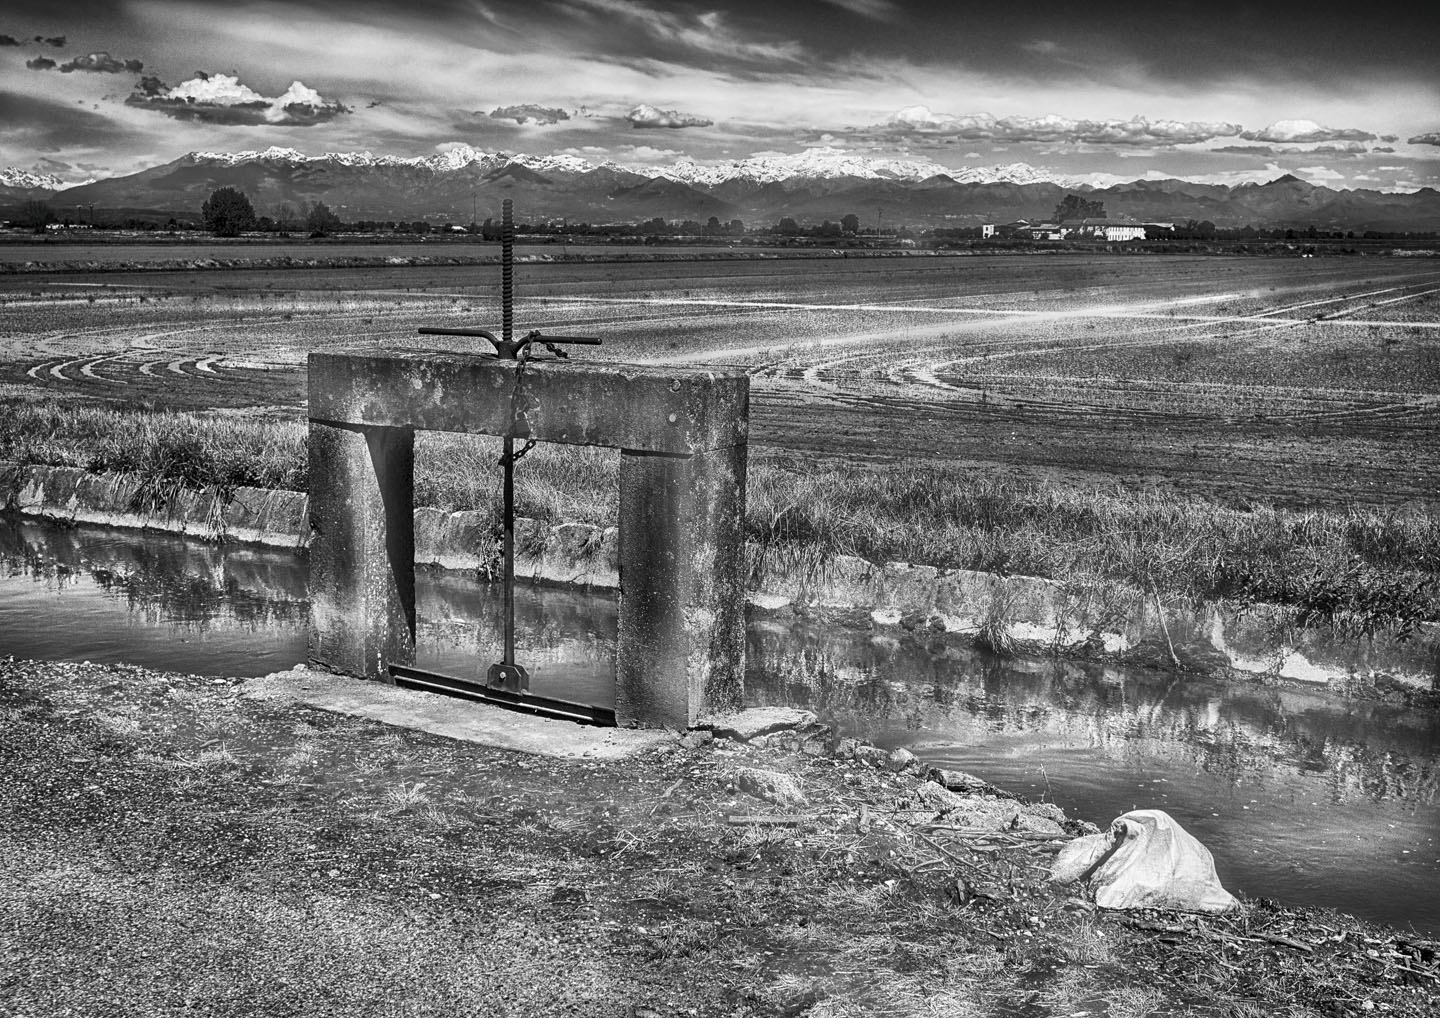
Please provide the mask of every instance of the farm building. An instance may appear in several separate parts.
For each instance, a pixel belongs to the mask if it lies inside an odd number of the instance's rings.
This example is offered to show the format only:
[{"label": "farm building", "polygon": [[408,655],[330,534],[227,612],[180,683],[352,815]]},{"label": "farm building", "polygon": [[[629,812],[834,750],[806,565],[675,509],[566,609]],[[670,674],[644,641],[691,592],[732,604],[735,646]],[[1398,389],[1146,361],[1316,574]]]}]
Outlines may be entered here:
[{"label": "farm building", "polygon": [[1066,236],[1074,238],[1099,239],[1113,242],[1145,239],[1146,230],[1143,224],[1103,219],[1088,218],[1081,220],[1067,221],[1063,226]]}]

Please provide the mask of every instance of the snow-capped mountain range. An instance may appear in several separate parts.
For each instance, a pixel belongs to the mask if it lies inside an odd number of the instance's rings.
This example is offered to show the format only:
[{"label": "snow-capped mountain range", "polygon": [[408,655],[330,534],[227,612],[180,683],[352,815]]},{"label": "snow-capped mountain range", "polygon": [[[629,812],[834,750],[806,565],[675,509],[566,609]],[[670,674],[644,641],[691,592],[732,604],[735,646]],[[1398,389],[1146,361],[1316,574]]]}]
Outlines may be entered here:
[{"label": "snow-capped mountain range", "polygon": [[41,174],[23,170],[14,167],[0,168],[0,187],[14,188],[20,190],[45,190],[56,191],[71,185],[56,176],[49,174]]},{"label": "snow-capped mountain range", "polygon": [[308,202],[324,201],[345,220],[466,222],[496,216],[504,199],[511,199],[523,222],[641,223],[652,219],[741,221],[755,227],[791,217],[802,223],[839,222],[846,214],[878,219],[881,208],[888,227],[962,226],[1048,218],[1067,192],[1083,192],[1104,203],[1111,218],[1137,222],[1210,221],[1221,226],[1311,226],[1352,230],[1440,230],[1440,194],[1429,188],[1409,195],[1327,188],[1286,175],[1267,181],[1230,185],[1170,179],[1128,181],[1060,175],[1022,163],[991,167],[947,167],[928,159],[895,160],[860,156],[836,147],[815,147],[794,155],[768,155],[709,165],[685,158],[664,166],[593,162],[568,153],[541,155],[485,151],[457,142],[427,157],[399,157],[360,152],[307,155],[290,147],[238,152],[196,152],[138,173],[77,185],[14,169],[0,173],[0,200],[15,205],[32,198],[96,206],[116,218],[193,220],[214,190],[230,186],[246,193],[259,215],[277,216]]},{"label": "snow-capped mountain range", "polygon": [[1010,182],[1020,184],[1048,182],[1077,187],[1084,179],[1041,170],[1021,162],[1004,166],[949,168],[930,159],[902,160],[865,157],[834,147],[814,147],[792,155],[754,156],[726,163],[705,164],[684,156],[670,165],[620,164],[612,161],[594,162],[569,154],[538,155],[483,151],[462,143],[448,146],[439,154],[423,157],[377,156],[368,151],[310,156],[294,149],[274,146],[262,151],[189,153],[191,159],[231,166],[257,162],[356,167],[417,167],[443,174],[475,167],[486,170],[514,163],[538,173],[556,172],[584,173],[603,168],[709,188],[733,181],[763,184],[797,180],[812,180],[848,177],[860,179],[918,181],[942,174],[962,183]]}]

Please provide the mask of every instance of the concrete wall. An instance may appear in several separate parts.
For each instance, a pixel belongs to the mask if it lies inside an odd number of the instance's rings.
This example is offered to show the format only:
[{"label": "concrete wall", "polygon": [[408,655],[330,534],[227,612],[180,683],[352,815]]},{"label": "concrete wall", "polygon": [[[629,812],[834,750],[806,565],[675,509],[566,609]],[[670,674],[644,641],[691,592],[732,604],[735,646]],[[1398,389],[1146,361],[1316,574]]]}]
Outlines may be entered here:
[{"label": "concrete wall", "polygon": [[[1012,577],[894,562],[881,565],[839,555],[817,573],[800,575],[764,564],[748,578],[751,611],[817,615],[881,630],[905,628],[971,638],[990,616],[1005,621],[1021,649],[1033,653],[1062,653],[1168,666],[1171,645],[1186,667],[1207,672],[1226,670],[1316,682],[1367,682],[1382,678],[1428,689],[1440,674],[1440,626],[1430,626],[1404,643],[1382,633],[1367,641],[1343,639],[1323,630],[1291,631],[1281,609],[1263,606],[1242,615],[1229,605],[1196,606],[1175,599],[1158,607],[1147,593],[1108,585],[1088,587],[1029,577]],[[231,506],[216,491],[180,492],[152,512],[139,512],[130,504],[139,480],[123,475],[92,475],[74,468],[18,467],[0,464],[0,507],[60,520],[157,529],[213,540],[220,538],[303,550],[310,540],[305,493],[239,489]],[[618,587],[619,529],[577,524],[550,526],[523,518],[516,521],[516,577],[532,582],[609,589]],[[494,526],[484,513],[419,508],[414,511],[415,563],[498,575],[499,551]]]}]

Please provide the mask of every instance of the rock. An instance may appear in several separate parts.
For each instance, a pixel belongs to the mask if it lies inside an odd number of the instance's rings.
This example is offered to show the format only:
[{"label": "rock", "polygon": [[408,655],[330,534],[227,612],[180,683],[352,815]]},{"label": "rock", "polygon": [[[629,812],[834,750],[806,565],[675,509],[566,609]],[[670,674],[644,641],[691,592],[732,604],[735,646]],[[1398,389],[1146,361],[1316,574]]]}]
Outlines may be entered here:
[{"label": "rock", "polygon": [[950,791],[975,794],[994,793],[994,787],[988,782],[964,771],[930,768],[927,777]]},{"label": "rock", "polygon": [[888,754],[887,765],[893,772],[900,773],[918,766],[918,760],[913,753],[903,748],[899,748]]},{"label": "rock", "polygon": [[713,732],[706,730],[695,730],[686,733],[680,740],[680,745],[687,750],[693,750],[709,744],[714,740]]},{"label": "rock", "polygon": [[756,768],[740,767],[735,772],[731,779],[742,791],[761,799],[781,806],[794,806],[805,805],[807,801],[798,779],[791,775]]},{"label": "rock", "polygon": [[696,723],[696,727],[711,730],[715,736],[743,741],[781,731],[799,729],[814,724],[817,720],[816,715],[810,711],[794,708],[766,707],[704,717]]},{"label": "rock", "polygon": [[926,781],[916,789],[915,796],[925,807],[943,814],[950,813],[965,807],[966,801],[963,797],[947,789],[934,781]]},{"label": "rock", "polygon": [[988,797],[961,797],[962,805],[951,813],[950,819],[961,826],[989,831],[1003,831],[1013,829],[1018,826],[1018,820],[1022,809],[1014,802],[998,800]]},{"label": "rock", "polygon": [[1031,811],[1020,812],[1013,822],[1013,829],[1024,832],[1062,837],[1066,836],[1066,831],[1060,822],[1049,817],[1038,815]]},{"label": "rock", "polygon": [[860,745],[857,740],[848,737],[840,739],[836,747],[835,754],[838,758],[848,760],[855,759]]},{"label": "rock", "polygon": [[1049,820],[1057,824],[1062,824],[1068,819],[1062,809],[1053,803],[1043,802],[1030,805],[1027,809],[1027,813],[1032,816]]},{"label": "rock", "polygon": [[879,768],[887,766],[890,756],[889,752],[873,745],[863,744],[856,747],[854,754],[855,759],[870,766]]}]

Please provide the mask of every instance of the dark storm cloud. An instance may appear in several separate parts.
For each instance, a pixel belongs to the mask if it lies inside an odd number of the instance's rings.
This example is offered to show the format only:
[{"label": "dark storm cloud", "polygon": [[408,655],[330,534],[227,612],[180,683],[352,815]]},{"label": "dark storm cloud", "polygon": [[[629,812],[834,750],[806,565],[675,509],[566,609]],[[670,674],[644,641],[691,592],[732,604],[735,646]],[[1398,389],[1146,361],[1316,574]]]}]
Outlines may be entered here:
[{"label": "dark storm cloud", "polygon": [[1092,0],[1083,4],[1043,4],[1024,9],[1004,4],[970,5],[902,4],[906,16],[891,23],[871,22],[858,34],[851,23],[818,28],[808,4],[767,4],[771,25],[829,56],[848,50],[892,55],[917,63],[959,63],[970,69],[1032,81],[1105,80],[1119,68],[1157,80],[1183,83],[1221,81],[1334,84],[1348,80],[1372,80],[1378,75],[1434,79],[1435,21],[1422,5],[1392,0],[1356,5],[1333,5],[1287,0],[1258,4],[1244,0],[1214,0],[1138,6],[1127,0]]},{"label": "dark storm cloud", "polygon": [[231,104],[206,103],[184,98],[172,99],[164,96],[141,99],[133,94],[125,100],[126,105],[135,106],[164,114],[178,120],[192,121],[225,126],[257,126],[267,123],[266,114],[270,108],[270,103],[263,101],[242,102]]},{"label": "dark storm cloud", "polygon": [[1419,144],[1440,146],[1440,132],[1429,132],[1422,134],[1413,136],[1408,139],[1408,144]]},{"label": "dark storm cloud", "polygon": [[672,110],[661,110],[647,104],[639,104],[629,111],[626,117],[633,128],[659,128],[678,129],[692,127],[707,127],[712,125],[713,121],[700,117]]},{"label": "dark storm cloud", "polygon": [[48,70],[57,67],[56,61],[45,57],[38,57],[33,59],[26,61],[26,67],[33,70]]},{"label": "dark storm cloud", "polygon": [[17,93],[0,91],[0,123],[6,124],[7,142],[30,147],[43,152],[59,152],[75,146],[92,147],[113,147],[133,141],[133,131],[99,114],[73,104]]},{"label": "dark storm cloud", "polygon": [[268,117],[266,122],[279,126],[308,127],[328,122],[342,115],[352,113],[354,109],[338,102],[309,103],[305,102],[290,102],[274,107],[280,111],[279,117]]},{"label": "dark storm cloud", "polygon": [[142,62],[134,59],[120,60],[113,57],[107,52],[97,52],[78,57],[59,66],[59,70],[66,73],[81,71],[96,73],[140,73],[143,68]]},{"label": "dark storm cloud", "polygon": [[0,34],[0,47],[11,47],[23,45],[20,41],[8,35]]},{"label": "dark storm cloud", "polygon": [[545,107],[535,104],[523,104],[493,109],[488,115],[491,119],[512,120],[521,125],[528,123],[539,125],[551,125],[570,119],[570,115],[565,109]]},{"label": "dark storm cloud", "polygon": [[[546,16],[534,24],[558,43],[591,56],[647,71],[658,65],[686,67],[740,76],[768,76],[812,67],[807,43],[818,36],[814,23],[796,35],[771,26],[768,10],[754,10],[746,3],[730,3],[730,9],[685,7],[641,0],[552,0],[544,9]],[[521,7],[513,11],[513,16],[529,21],[535,15]]]},{"label": "dark storm cloud", "polygon": [[57,48],[63,48],[66,43],[66,37],[65,35],[50,37],[35,36],[32,41]]},{"label": "dark storm cloud", "polygon": [[1300,147],[1292,145],[1237,145],[1221,147],[1209,150],[1215,153],[1240,155],[1273,157],[1299,155],[1344,158],[1357,158],[1366,154],[1391,152],[1394,150],[1386,147],[1373,147],[1367,144],[1358,142],[1344,142],[1342,143],[1324,144],[1313,147]]}]

